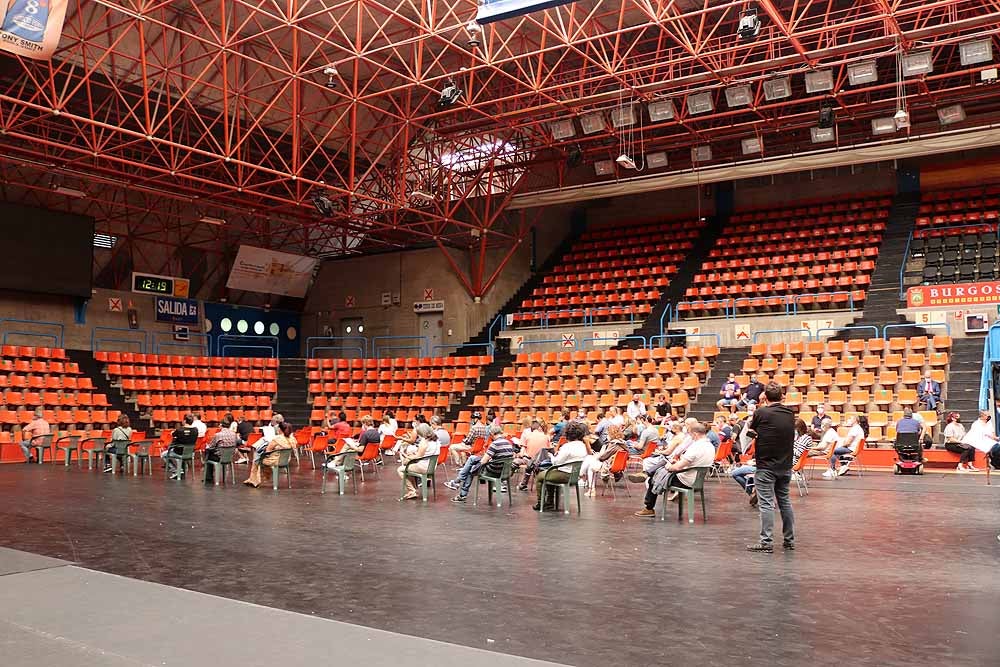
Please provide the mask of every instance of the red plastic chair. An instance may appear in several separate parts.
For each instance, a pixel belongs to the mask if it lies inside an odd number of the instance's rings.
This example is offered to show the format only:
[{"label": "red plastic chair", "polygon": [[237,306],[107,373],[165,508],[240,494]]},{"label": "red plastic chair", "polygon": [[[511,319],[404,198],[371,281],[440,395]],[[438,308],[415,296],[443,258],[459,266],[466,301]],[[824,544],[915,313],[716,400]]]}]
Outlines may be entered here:
[{"label": "red plastic chair", "polygon": [[625,473],[629,459],[629,454],[627,450],[619,450],[613,458],[609,469],[609,473],[608,477],[604,479],[604,488],[602,488],[602,497],[606,488],[610,486],[614,498],[616,498],[616,492],[615,475],[621,473],[627,495],[631,498],[631,494],[628,485],[628,479]]},{"label": "red plastic chair", "polygon": [[378,466],[378,462],[381,461],[381,451],[377,443],[368,443],[356,460],[362,476],[362,482],[364,482],[364,467],[366,463],[372,466],[376,474],[376,477],[379,477]]}]

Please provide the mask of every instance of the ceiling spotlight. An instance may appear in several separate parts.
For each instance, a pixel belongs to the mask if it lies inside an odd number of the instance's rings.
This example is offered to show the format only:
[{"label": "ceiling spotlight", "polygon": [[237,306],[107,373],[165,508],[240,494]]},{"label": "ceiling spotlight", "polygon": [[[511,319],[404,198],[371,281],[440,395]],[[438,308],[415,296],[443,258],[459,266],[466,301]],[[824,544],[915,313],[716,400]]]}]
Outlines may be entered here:
[{"label": "ceiling spotlight", "polygon": [[756,8],[746,8],[740,18],[737,33],[742,40],[747,41],[751,41],[760,35],[761,25]]},{"label": "ceiling spotlight", "polygon": [[613,127],[618,128],[631,126],[635,124],[635,114],[632,104],[616,108],[611,110],[611,120]]},{"label": "ceiling spotlight", "polygon": [[324,68],[323,73],[327,78],[325,85],[326,88],[332,90],[336,89],[338,85],[336,78],[338,74],[338,70],[333,64]]},{"label": "ceiling spotlight", "polygon": [[226,222],[224,219],[208,216],[204,216],[200,218],[199,222],[220,226],[226,224]]},{"label": "ceiling spotlight", "polygon": [[967,66],[992,61],[993,57],[992,51],[992,47],[990,39],[982,39],[959,44],[960,50],[960,61],[963,66]]},{"label": "ceiling spotlight", "polygon": [[899,109],[893,117],[896,129],[904,129],[910,127],[910,117],[908,113],[905,109]]},{"label": "ceiling spotlight", "polygon": [[666,153],[662,151],[646,154],[646,165],[650,168],[659,168],[667,166],[668,162]]},{"label": "ceiling spotlight", "polygon": [[897,131],[896,123],[894,117],[879,117],[871,120],[872,134],[877,136],[880,135],[891,134]]},{"label": "ceiling spotlight", "polygon": [[635,161],[627,154],[623,153],[616,158],[616,163],[626,169],[633,170],[637,168]]},{"label": "ceiling spotlight", "polygon": [[611,160],[601,160],[594,163],[596,175],[601,176],[611,175],[615,173],[614,162]]},{"label": "ceiling spotlight", "polygon": [[745,84],[728,87],[724,90],[728,107],[731,108],[746,106],[751,103],[752,97],[750,86]]},{"label": "ceiling spotlight", "polygon": [[598,133],[604,131],[606,128],[604,117],[600,112],[595,112],[581,117],[580,120],[584,134],[588,135]]},{"label": "ceiling spotlight", "polygon": [[832,90],[834,85],[833,80],[832,71],[828,69],[826,70],[812,71],[805,73],[805,85],[807,93],[812,94]]},{"label": "ceiling spotlight", "polygon": [[749,137],[741,140],[741,149],[743,154],[746,155],[757,154],[762,152],[762,143],[759,137]]},{"label": "ceiling spotlight", "polygon": [[714,108],[714,105],[711,92],[704,92],[688,96],[687,101],[688,110],[692,115],[711,112]]},{"label": "ceiling spotlight", "polygon": [[575,136],[575,128],[571,119],[565,119],[561,120],[555,121],[550,124],[550,129],[555,140],[562,140],[571,138]]},{"label": "ceiling spotlight", "polygon": [[692,163],[707,162],[712,160],[712,154],[711,147],[708,145],[702,145],[698,146],[692,147],[691,152]]},{"label": "ceiling spotlight", "polygon": [[439,109],[444,109],[452,106],[459,101],[462,96],[462,90],[456,86],[452,80],[448,79],[446,82],[444,87],[441,91],[437,105]]},{"label": "ceiling spotlight", "polygon": [[955,104],[950,106],[939,108],[937,111],[939,122],[943,125],[948,125],[961,122],[966,119],[966,115],[961,104]]},{"label": "ceiling spotlight", "polygon": [[902,72],[904,76],[909,77],[933,72],[933,60],[931,51],[925,50],[926,51],[913,52],[902,57]]},{"label": "ceiling spotlight", "polygon": [[466,31],[468,35],[467,44],[470,48],[475,48],[480,47],[483,30],[479,23],[472,19],[465,27]]},{"label": "ceiling spotlight", "polygon": [[674,103],[668,99],[657,100],[648,104],[647,108],[651,122],[659,122],[667,120],[672,120],[676,114]]},{"label": "ceiling spotlight", "polygon": [[876,61],[872,60],[850,65],[848,68],[848,78],[851,85],[854,86],[877,82],[878,78],[877,65]]},{"label": "ceiling spotlight", "polygon": [[833,126],[827,128],[815,127],[810,128],[811,139],[813,143],[823,143],[833,141],[835,137],[835,130]]},{"label": "ceiling spotlight", "polygon": [[333,200],[331,200],[327,192],[323,190],[321,190],[314,193],[311,198],[313,205],[318,213],[324,217],[333,217],[337,207]]},{"label": "ceiling spotlight", "polygon": [[786,76],[782,76],[771,79],[765,80],[763,84],[764,93],[766,100],[770,101],[787,98],[791,96],[790,78]]}]

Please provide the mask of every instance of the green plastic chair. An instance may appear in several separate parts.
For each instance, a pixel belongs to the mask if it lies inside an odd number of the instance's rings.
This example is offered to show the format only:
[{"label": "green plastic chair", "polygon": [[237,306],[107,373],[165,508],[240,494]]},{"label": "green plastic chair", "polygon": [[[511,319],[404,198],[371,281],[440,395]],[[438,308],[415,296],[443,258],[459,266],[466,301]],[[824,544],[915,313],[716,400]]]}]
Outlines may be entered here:
[{"label": "green plastic chair", "polygon": [[[359,452],[350,451],[343,454],[342,465],[330,467],[328,464],[338,457],[336,454],[327,456],[323,465],[323,471],[321,493],[325,493],[326,484],[328,471],[337,473],[339,485],[339,494],[344,496],[345,490],[345,481],[348,474],[356,472],[356,460]],[[351,475],[354,490],[354,494],[357,495],[357,474]]]},{"label": "green plastic chair", "polygon": [[[406,495],[406,477],[411,476],[417,478],[417,484],[421,489],[423,502],[426,502],[428,498],[428,486],[432,489],[433,496],[436,501],[436,489],[434,476],[439,454],[434,454],[408,461],[404,466],[401,496],[401,498]],[[410,471],[410,466],[420,461],[428,461],[427,470],[424,474],[414,470]]]},{"label": "green plastic chair", "polygon": [[278,490],[280,471],[284,471],[287,477],[288,484],[288,488],[291,488],[290,461],[293,453],[291,448],[290,449],[277,450],[278,458],[277,462],[270,466],[272,473],[273,490]]},{"label": "green plastic chair", "polygon": [[72,452],[76,451],[77,455],[78,465],[82,465],[82,455],[80,449],[80,436],[64,436],[55,442],[56,449],[63,452],[65,468],[71,466]]},{"label": "green plastic chair", "polygon": [[127,476],[130,465],[134,476],[141,474],[153,475],[151,450],[154,444],[153,440],[144,440],[130,443],[128,449],[134,448],[134,451],[130,451],[125,459],[125,465],[124,472]]},{"label": "green plastic chair", "polygon": [[502,484],[507,483],[508,507],[512,506],[511,482],[513,463],[513,458],[496,459],[496,463],[502,462],[502,470],[497,474],[490,475],[486,469],[494,462],[492,461],[481,467],[473,477],[472,482],[475,488],[473,505],[478,505],[479,481],[487,481],[488,500],[491,505],[494,490],[498,499],[498,507],[502,507]]},{"label": "green plastic chair", "polygon": [[114,455],[109,451],[104,452],[110,456],[111,468],[111,474],[115,476],[119,467],[125,475],[127,473],[128,447],[132,444],[130,441],[112,440],[107,444],[116,446]]},{"label": "green plastic chair", "polygon": [[29,447],[29,453],[36,455],[38,465],[43,464],[44,454],[47,451],[51,451],[54,439],[54,435],[46,435],[32,440],[32,444]]},{"label": "green plastic chair", "polygon": [[[581,497],[579,487],[579,481],[583,460],[554,467],[561,468],[566,465],[570,465],[569,480],[565,483],[556,483],[548,481],[547,475],[542,478],[542,501],[540,505],[540,510],[544,512],[546,492],[546,487],[554,487],[556,490],[556,509],[558,510],[559,489],[564,486],[568,497],[570,488],[575,488],[578,507],[578,514],[581,514]],[[569,514],[569,499],[567,498],[563,502],[565,514]]]},{"label": "green plastic chair", "polygon": [[167,467],[167,473],[169,477],[172,473],[170,468],[173,463],[173,472],[177,472],[180,474],[179,479],[184,479],[186,475],[185,472],[188,469],[194,470],[194,455],[197,444],[192,444],[188,445],[180,445],[181,449],[181,454],[171,451],[166,455],[165,460]]},{"label": "green plastic chair", "polygon": [[[92,438],[87,438],[80,441],[80,446],[83,453],[87,455],[88,469],[93,469],[95,460],[99,462],[106,452],[107,439],[102,437],[96,437]],[[90,442],[90,446],[86,445]]]},{"label": "green plastic chair", "polygon": [[[697,471],[697,475],[691,489],[688,489],[670,486],[666,489],[665,493],[676,491],[684,496],[678,503],[678,521],[682,521],[684,502],[686,500],[688,512],[688,523],[694,523],[694,515],[695,493],[700,494],[703,514],[703,521],[707,521],[707,514],[704,491],[704,482],[707,475],[711,470],[711,466],[691,468],[690,470]],[[661,516],[661,520],[665,521],[666,511],[666,502],[664,499],[664,506]]]},{"label": "green plastic chair", "polygon": [[207,481],[209,469],[213,472],[214,485],[219,485],[221,479],[223,484],[225,484],[226,478],[226,471],[227,465],[230,470],[230,483],[235,484],[235,469],[233,461],[236,447],[221,447],[214,450],[218,452],[219,460],[215,461],[209,460],[206,453],[205,463],[203,473],[203,482]]}]

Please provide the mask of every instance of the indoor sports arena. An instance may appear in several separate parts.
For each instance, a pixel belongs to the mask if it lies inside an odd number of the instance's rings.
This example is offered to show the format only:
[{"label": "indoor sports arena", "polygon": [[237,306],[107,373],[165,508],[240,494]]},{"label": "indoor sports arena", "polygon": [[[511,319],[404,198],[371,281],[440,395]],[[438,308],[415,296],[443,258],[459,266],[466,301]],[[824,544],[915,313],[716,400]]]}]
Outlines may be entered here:
[{"label": "indoor sports arena", "polygon": [[0,384],[0,640],[4,667],[87,667],[360,664],[374,667],[683,665],[996,666],[1000,657],[1000,156],[1000,3],[981,0],[0,0]]}]

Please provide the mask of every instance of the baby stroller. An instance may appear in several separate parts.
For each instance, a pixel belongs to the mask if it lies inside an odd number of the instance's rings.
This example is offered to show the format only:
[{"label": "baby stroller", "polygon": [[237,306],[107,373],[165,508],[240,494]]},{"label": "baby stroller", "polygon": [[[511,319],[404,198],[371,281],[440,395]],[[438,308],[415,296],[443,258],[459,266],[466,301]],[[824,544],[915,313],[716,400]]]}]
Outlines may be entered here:
[{"label": "baby stroller", "polygon": [[897,457],[894,463],[894,474],[905,474],[922,475],[924,466],[923,448],[920,442],[918,433],[902,433],[897,435],[894,445]]}]

